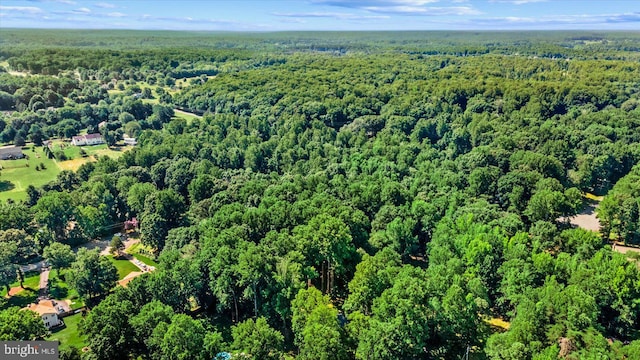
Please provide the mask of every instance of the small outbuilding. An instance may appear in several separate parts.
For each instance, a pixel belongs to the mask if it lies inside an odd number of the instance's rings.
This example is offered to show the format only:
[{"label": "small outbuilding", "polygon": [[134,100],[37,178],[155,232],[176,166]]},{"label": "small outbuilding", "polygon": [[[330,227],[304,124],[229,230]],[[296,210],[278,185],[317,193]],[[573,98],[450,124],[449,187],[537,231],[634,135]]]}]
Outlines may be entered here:
[{"label": "small outbuilding", "polygon": [[124,144],[128,146],[133,146],[137,145],[137,142],[136,138],[132,138],[125,135],[123,135]]},{"label": "small outbuilding", "polygon": [[5,147],[1,147],[0,150],[0,160],[8,160],[21,159],[25,157],[20,147],[12,146],[7,146]]}]

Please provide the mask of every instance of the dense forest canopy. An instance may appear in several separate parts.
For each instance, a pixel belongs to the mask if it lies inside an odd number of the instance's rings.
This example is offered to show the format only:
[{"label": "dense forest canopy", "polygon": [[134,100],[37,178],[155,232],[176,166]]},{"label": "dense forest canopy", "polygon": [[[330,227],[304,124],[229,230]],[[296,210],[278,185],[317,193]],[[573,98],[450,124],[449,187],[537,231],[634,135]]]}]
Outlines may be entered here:
[{"label": "dense forest canopy", "polygon": [[[349,359],[555,359],[635,359],[640,352],[640,275],[637,257],[612,251],[611,241],[640,245],[640,33],[538,32],[259,33],[251,34],[109,31],[56,31],[55,41],[44,41],[40,31],[1,29],[0,58],[5,67],[0,76],[1,141],[14,144],[68,138],[82,132],[100,131],[111,146],[125,133],[137,137],[138,144],[115,160],[104,155],[74,171],[64,171],[42,188],[29,187],[26,201],[0,204],[0,284],[7,288],[21,275],[18,266],[42,255],[58,264],[90,309],[79,327],[88,344],[87,359],[209,359],[221,352],[252,358]],[[152,250],[159,268],[117,288],[115,270],[97,253],[81,250],[74,256],[67,247],[111,234],[112,225],[136,219],[142,244]],[[566,219],[582,211],[586,194],[605,195],[598,213],[603,227],[600,233],[572,227]],[[13,339],[44,336],[30,315],[22,316],[5,305],[0,316],[35,328],[27,335],[0,328],[0,334]],[[175,108],[202,115],[186,119],[176,116]],[[67,346],[65,356],[80,356]],[[90,277],[104,279],[86,286]]]}]

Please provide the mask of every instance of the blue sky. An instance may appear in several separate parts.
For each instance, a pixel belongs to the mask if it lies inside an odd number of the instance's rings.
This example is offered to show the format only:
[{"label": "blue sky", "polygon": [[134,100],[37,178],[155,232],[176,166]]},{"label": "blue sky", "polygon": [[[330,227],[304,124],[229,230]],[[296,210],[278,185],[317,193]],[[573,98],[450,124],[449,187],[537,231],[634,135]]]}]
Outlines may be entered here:
[{"label": "blue sky", "polygon": [[229,1],[141,0],[116,1],[46,0],[0,0],[0,27],[108,29],[146,29],[236,31],[337,30],[451,30],[586,29],[609,30],[640,30],[640,0],[591,1],[587,0],[330,0],[312,0],[264,1],[246,0]]}]

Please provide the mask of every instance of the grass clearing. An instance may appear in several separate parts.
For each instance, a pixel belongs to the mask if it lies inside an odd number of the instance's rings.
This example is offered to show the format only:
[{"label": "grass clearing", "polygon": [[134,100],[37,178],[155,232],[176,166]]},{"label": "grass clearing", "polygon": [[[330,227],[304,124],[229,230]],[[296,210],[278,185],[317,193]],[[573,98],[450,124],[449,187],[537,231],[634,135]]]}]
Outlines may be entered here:
[{"label": "grass clearing", "polygon": [[106,257],[113,263],[116,268],[118,272],[118,279],[121,280],[125,277],[130,273],[136,271],[140,271],[140,269],[128,260],[124,259],[115,259],[113,256],[109,255]]},{"label": "grass clearing", "polygon": [[599,202],[603,200],[604,198],[604,196],[598,196],[591,193],[587,193],[583,196],[586,198],[590,200],[598,201]]},{"label": "grass clearing", "polygon": [[83,158],[79,158],[77,159],[69,160],[61,162],[58,163],[58,164],[62,170],[76,171],[84,164],[91,161],[90,159]]},{"label": "grass clearing", "polygon": [[145,264],[149,266],[157,267],[158,265],[159,264],[152,259],[144,255],[138,254],[133,254],[133,257]]},{"label": "grass clearing", "polygon": [[51,273],[49,277],[49,283],[50,295],[53,299],[60,300],[69,300],[71,304],[70,305],[72,309],[76,309],[84,306],[84,302],[80,299],[78,294],[76,290],[72,288],[61,278],[60,279],[56,277]]},{"label": "grass clearing", "polygon": [[194,120],[203,118],[202,117],[202,116],[176,109],[174,109],[174,118],[181,118],[185,120],[186,120],[187,124],[189,124]]},{"label": "grass clearing", "polygon": [[[24,307],[33,302],[37,299],[39,292],[39,284],[40,274],[35,272],[25,273],[24,284],[23,282],[24,289],[17,293],[7,298],[7,292],[5,287],[0,290],[0,296],[5,297],[7,300],[3,308],[13,307],[12,306]],[[14,283],[10,284],[10,288],[20,287],[19,281],[15,281]]]},{"label": "grass clearing", "polygon": [[511,323],[500,318],[488,318],[490,319],[485,319],[486,324],[487,323],[493,328],[501,332],[509,330]]},{"label": "grass clearing", "polygon": [[91,149],[91,151],[87,151],[88,155],[99,156],[108,156],[114,160],[119,158],[127,151],[134,148],[131,146],[117,146],[109,148],[105,144],[103,148],[102,145],[97,145],[95,149]]},{"label": "grass clearing", "polygon": [[130,254],[136,259],[140,261],[149,266],[157,267],[158,263],[152,258],[152,250],[139,242],[134,244],[126,250],[126,253]]},{"label": "grass clearing", "polygon": [[[39,288],[39,284],[40,272],[29,272],[24,274],[24,280],[23,285],[25,289],[32,289],[37,291]],[[16,281],[10,284],[10,288],[19,287],[20,285],[19,281]],[[6,296],[7,292],[5,288],[0,289],[0,296]]]},{"label": "grass clearing", "polygon": [[[117,159],[123,155],[123,153],[133,148],[130,146],[121,146],[109,147],[105,144],[99,144],[99,145],[76,147],[78,146],[69,146],[64,149],[65,155],[69,160],[58,162],[59,167],[64,170],[77,171],[83,164],[96,161],[96,157],[103,156],[108,156],[113,159]],[[85,151],[86,156],[82,156],[80,153],[80,149]]]},{"label": "grass clearing", "polygon": [[59,341],[61,348],[75,347],[82,348],[88,345],[86,340],[83,335],[80,334],[78,326],[83,319],[81,313],[80,313],[69,316],[63,318],[65,326],[61,328],[54,330],[50,336],[45,340],[52,341]]},{"label": "grass clearing", "polygon": [[[29,145],[23,149],[23,153],[28,156],[28,159],[8,160],[0,160],[0,168],[0,200],[5,201],[9,199],[16,201],[24,200],[27,198],[26,189],[29,185],[40,187],[49,182],[55,179],[58,174],[61,170],[56,161],[47,157],[44,153],[42,147],[36,147]],[[42,170],[35,170],[40,163],[46,167]]]}]

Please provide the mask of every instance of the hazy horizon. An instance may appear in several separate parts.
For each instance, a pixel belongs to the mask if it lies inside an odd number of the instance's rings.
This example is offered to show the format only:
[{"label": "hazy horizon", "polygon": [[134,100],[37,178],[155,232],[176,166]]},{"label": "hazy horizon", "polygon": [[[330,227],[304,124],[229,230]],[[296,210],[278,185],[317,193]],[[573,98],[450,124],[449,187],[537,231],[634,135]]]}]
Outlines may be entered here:
[{"label": "hazy horizon", "polygon": [[631,1],[519,0],[362,0],[254,1],[183,1],[176,3],[169,1],[107,1],[41,0],[5,0],[0,7],[0,28],[95,29],[255,32],[298,31],[504,31],[559,30],[640,30],[640,3]]}]

